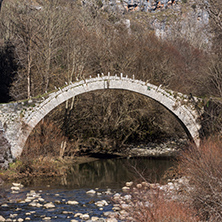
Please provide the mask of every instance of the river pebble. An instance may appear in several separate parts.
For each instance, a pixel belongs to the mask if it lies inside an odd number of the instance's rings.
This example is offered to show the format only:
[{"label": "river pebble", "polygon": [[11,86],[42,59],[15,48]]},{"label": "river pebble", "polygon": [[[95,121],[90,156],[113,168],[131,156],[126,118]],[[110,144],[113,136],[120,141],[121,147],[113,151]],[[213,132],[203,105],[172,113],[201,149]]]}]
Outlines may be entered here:
[{"label": "river pebble", "polygon": [[43,220],[51,220],[51,217],[44,217]]},{"label": "river pebble", "polygon": [[95,194],[97,192],[94,190],[90,190],[85,193],[89,194]]},{"label": "river pebble", "polygon": [[79,217],[84,220],[87,220],[91,217],[87,214],[83,214]]},{"label": "river pebble", "polygon": [[10,216],[8,217],[14,218],[18,216],[18,214],[10,214]]},{"label": "river pebble", "polygon": [[136,187],[140,189],[141,187],[142,189],[142,184],[137,184]]},{"label": "river pebble", "polygon": [[102,201],[97,201],[95,204],[96,206],[101,207],[109,205],[108,204],[106,200],[100,200]]},{"label": "river pebble", "polygon": [[51,202],[49,203],[47,203],[43,205],[45,208],[55,208],[55,205]]},{"label": "river pebble", "polygon": [[5,221],[5,218],[4,217],[0,215],[0,221]]},{"label": "river pebble", "polygon": [[82,213],[77,213],[73,216],[75,217],[79,217],[82,216]]},{"label": "river pebble", "polygon": [[118,220],[114,218],[109,218],[105,221],[108,222],[118,222]]},{"label": "river pebble", "polygon": [[131,180],[130,182],[126,182],[126,186],[129,187],[133,185],[133,182]]},{"label": "river pebble", "polygon": [[129,187],[125,186],[121,188],[123,189],[121,190],[125,191],[129,191],[131,189]]},{"label": "river pebble", "polygon": [[67,204],[72,205],[76,205],[80,203],[77,201],[73,201],[69,200],[68,202],[67,200]]},{"label": "river pebble", "polygon": [[21,189],[18,187],[13,186],[12,188],[11,186],[11,190],[18,191]]},{"label": "river pebble", "polygon": [[92,221],[96,221],[100,218],[95,216],[94,216],[92,217],[91,218]]}]

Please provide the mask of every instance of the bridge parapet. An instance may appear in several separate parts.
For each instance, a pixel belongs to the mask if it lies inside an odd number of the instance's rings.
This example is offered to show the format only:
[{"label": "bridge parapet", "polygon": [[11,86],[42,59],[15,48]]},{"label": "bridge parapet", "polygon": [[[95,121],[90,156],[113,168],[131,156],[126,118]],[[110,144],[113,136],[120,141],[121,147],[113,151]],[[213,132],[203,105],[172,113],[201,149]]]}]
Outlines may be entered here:
[{"label": "bridge parapet", "polygon": [[150,98],[156,101],[172,112],[184,128],[189,137],[194,140],[197,145],[199,144],[199,131],[201,127],[198,120],[202,111],[201,109],[197,109],[196,105],[198,101],[201,102],[201,100],[193,97],[191,101],[188,96],[181,93],[165,89],[160,86],[156,86],[148,82],[146,82],[132,78],[125,77],[121,74],[120,76],[114,75],[116,76],[105,75],[101,74],[94,78],[91,78],[69,83],[62,87],[57,89],[53,92],[44,95],[38,98],[33,98],[30,100],[5,104],[0,104],[0,121],[4,128],[6,137],[10,144],[13,156],[16,157],[20,155],[27,139],[32,130],[38,123],[42,119],[52,110],[59,105],[72,97],[85,93],[97,90],[112,89],[126,90],[141,94]]}]

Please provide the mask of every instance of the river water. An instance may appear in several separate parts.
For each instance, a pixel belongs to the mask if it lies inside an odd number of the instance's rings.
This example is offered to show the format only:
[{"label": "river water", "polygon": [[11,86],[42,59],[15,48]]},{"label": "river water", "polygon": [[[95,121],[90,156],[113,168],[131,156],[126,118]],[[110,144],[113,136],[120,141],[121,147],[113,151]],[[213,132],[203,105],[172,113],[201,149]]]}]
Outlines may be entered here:
[{"label": "river water", "polygon": [[[23,220],[38,221],[70,221],[74,219],[78,221],[86,221],[77,217],[76,213],[88,214],[91,218],[93,217],[106,218],[103,213],[112,211],[113,204],[111,200],[112,195],[117,192],[123,192],[121,188],[129,181],[134,181],[134,184],[145,179],[150,183],[159,182],[164,183],[163,176],[167,169],[172,166],[173,162],[168,159],[164,159],[134,158],[132,159],[102,159],[95,161],[82,164],[75,164],[70,169],[67,175],[56,179],[42,180],[33,180],[15,193],[12,193],[11,187],[5,187],[2,195],[5,197],[0,199],[0,215],[7,219],[9,218],[13,221]],[[95,203],[102,200],[106,200],[107,204],[101,207],[97,206]],[[51,202],[55,207],[47,208],[44,205]],[[96,194],[87,194],[86,192],[92,189],[95,190]],[[68,201],[77,201],[79,204],[72,205],[68,204]],[[31,201],[27,202],[27,196],[31,197]],[[38,202],[39,206],[35,206]]]}]

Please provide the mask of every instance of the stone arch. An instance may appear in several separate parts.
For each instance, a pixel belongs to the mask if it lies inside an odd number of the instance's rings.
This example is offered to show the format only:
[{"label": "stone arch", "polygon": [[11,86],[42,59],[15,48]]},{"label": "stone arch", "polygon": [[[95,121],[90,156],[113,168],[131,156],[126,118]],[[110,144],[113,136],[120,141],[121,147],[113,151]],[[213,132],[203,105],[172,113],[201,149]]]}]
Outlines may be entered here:
[{"label": "stone arch", "polygon": [[63,88],[59,90],[48,95],[46,99],[27,112],[22,119],[23,125],[20,129],[18,135],[18,141],[16,145],[12,149],[12,153],[14,157],[20,156],[27,139],[31,132],[38,123],[42,119],[52,110],[67,100],[75,96],[85,93],[97,90],[111,89],[115,89],[126,90],[141,94],[150,98],[156,101],[161,104],[173,114],[181,124],[190,139],[194,141],[197,146],[199,145],[199,130],[201,127],[197,120],[199,116],[198,112],[189,101],[188,96],[168,90],[161,89],[161,86],[156,86],[152,84],[145,82],[121,76],[122,77],[114,76],[99,76],[99,74],[97,78],[92,78],[73,83],[71,83]]}]

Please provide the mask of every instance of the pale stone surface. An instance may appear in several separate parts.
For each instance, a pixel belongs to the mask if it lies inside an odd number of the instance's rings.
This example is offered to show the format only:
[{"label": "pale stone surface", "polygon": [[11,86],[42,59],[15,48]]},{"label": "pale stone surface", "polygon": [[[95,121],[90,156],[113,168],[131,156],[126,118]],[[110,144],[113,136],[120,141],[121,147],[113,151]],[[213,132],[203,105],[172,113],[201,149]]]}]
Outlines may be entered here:
[{"label": "pale stone surface", "polygon": [[130,187],[131,185],[132,187],[133,183],[131,180],[130,182],[126,182],[126,186]]},{"label": "pale stone surface", "polygon": [[10,190],[14,190],[19,191],[20,189],[20,188],[16,186],[15,188],[14,186],[10,188],[12,189]]},{"label": "pale stone surface", "polygon": [[91,217],[87,214],[84,214],[79,217],[83,220],[87,220]]},{"label": "pale stone surface", "polygon": [[51,217],[44,217],[43,220],[51,220]]},{"label": "pale stone surface", "polygon": [[108,222],[118,222],[118,220],[114,218],[109,218],[105,221]]},{"label": "pale stone surface", "polygon": [[55,205],[51,202],[49,203],[44,204],[44,207],[47,208],[55,208]]},{"label": "pale stone surface", "polygon": [[130,189],[131,188],[124,186],[126,187],[122,187],[122,190],[125,191],[129,191]]},{"label": "pale stone surface", "polygon": [[85,193],[89,194],[95,194],[97,192],[94,190],[90,190]]},{"label": "pale stone surface", "polygon": [[5,218],[4,217],[0,215],[0,221],[5,221]]},{"label": "pale stone surface", "polygon": [[71,205],[75,205],[80,204],[76,201],[70,201],[72,200],[68,201],[67,200],[67,204]]},{"label": "pale stone surface", "polygon": [[75,217],[79,217],[82,216],[82,213],[77,213],[73,216]]}]

